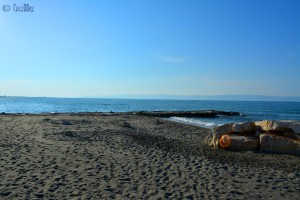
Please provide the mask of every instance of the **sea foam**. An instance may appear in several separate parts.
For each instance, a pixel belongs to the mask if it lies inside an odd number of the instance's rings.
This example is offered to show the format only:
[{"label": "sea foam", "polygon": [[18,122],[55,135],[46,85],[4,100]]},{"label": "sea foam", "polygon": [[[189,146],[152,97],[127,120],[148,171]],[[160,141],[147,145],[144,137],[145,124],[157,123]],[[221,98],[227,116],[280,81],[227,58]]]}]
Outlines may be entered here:
[{"label": "sea foam", "polygon": [[169,120],[181,123],[193,125],[202,127],[211,128],[216,127],[214,126],[222,125],[220,124],[215,123],[213,122],[207,122],[196,119],[191,118],[179,117],[170,117]]}]

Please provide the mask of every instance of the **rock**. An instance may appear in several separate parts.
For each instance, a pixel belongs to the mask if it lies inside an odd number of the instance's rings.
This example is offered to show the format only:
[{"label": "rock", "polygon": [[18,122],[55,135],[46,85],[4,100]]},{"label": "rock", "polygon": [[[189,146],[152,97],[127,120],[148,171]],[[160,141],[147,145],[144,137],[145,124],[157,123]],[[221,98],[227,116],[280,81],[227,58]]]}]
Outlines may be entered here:
[{"label": "rock", "polygon": [[[279,121],[265,120],[262,121],[252,122],[248,122],[233,124],[225,124],[214,128],[212,132],[212,137],[208,135],[208,144],[214,146],[214,147],[221,146],[234,150],[241,151],[253,151],[258,150],[261,145],[261,150],[287,154],[300,155],[300,121],[292,120],[281,120]],[[220,138],[224,135],[230,135],[231,139],[231,143],[228,147],[220,142]]]},{"label": "rock", "polygon": [[158,118],[155,123],[156,125],[160,125],[164,123],[160,120]]},{"label": "rock", "polygon": [[8,196],[12,193],[9,191],[1,191],[0,194],[0,196]]},{"label": "rock", "polygon": [[300,135],[300,122],[295,122],[292,126],[293,132]]},{"label": "rock", "polygon": [[273,122],[268,120],[264,120],[262,121],[258,121],[254,122],[254,124],[256,128],[256,130],[265,130],[263,131],[270,130],[272,126],[272,124]]},{"label": "rock", "polygon": [[282,136],[286,138],[295,139],[299,139],[298,136],[300,136],[300,135],[297,135],[293,132],[282,132]]},{"label": "rock", "polygon": [[261,132],[257,130],[254,135],[255,137],[259,138],[260,134],[263,134]]},{"label": "rock", "polygon": [[175,117],[173,116],[180,117],[210,117],[208,118],[219,116],[217,115],[233,116],[237,116],[241,114],[238,112],[231,112],[212,110],[201,110],[199,111],[141,111],[137,112],[137,115],[149,116],[156,117]]},{"label": "rock", "polygon": [[213,133],[213,134],[218,140],[221,136],[225,135],[233,133],[232,132],[232,127],[233,123],[229,123],[231,124],[225,124],[214,128]]},{"label": "rock", "polygon": [[291,154],[300,156],[300,141],[290,139],[275,135],[271,134],[267,134],[265,133],[260,135],[260,140],[261,150],[266,151],[281,153]]},{"label": "rock", "polygon": [[76,135],[76,133],[72,131],[65,131],[67,132],[63,132],[62,135],[69,137],[75,137]]},{"label": "rock", "polygon": [[44,194],[42,193],[36,193],[35,196],[36,198],[40,199],[44,198]]},{"label": "rock", "polygon": [[291,127],[293,127],[295,122],[294,121],[286,120],[284,121],[275,121],[273,125],[274,132],[275,131],[279,131],[284,132],[284,131],[288,132],[289,131],[293,132],[293,128]]},{"label": "rock", "polygon": [[242,151],[255,151],[259,149],[259,139],[255,137],[251,136],[242,136],[234,134],[232,134],[231,136],[230,134],[231,141],[231,145],[227,148],[231,150]]},{"label": "rock", "polygon": [[65,125],[72,125],[74,124],[70,121],[68,120],[63,120],[62,124]]},{"label": "rock", "polygon": [[121,125],[122,127],[127,128],[132,128],[132,126],[127,122],[122,122]]},{"label": "rock", "polygon": [[[278,121],[262,120],[264,121],[259,121],[255,122],[255,126],[259,129],[266,131],[276,131],[289,132],[293,131],[293,128],[292,128],[295,122],[293,121],[287,121],[289,120],[283,121]],[[294,128],[297,129],[297,127]]]},{"label": "rock", "polygon": [[71,194],[71,196],[79,196],[81,193],[81,191],[77,189],[73,190],[73,192]]},{"label": "rock", "polygon": [[245,123],[241,123],[233,124],[232,129],[232,131],[237,133],[242,132],[251,132],[255,130],[255,127],[253,122],[243,122]]},{"label": "rock", "polygon": [[296,174],[295,176],[295,173],[290,173],[286,176],[291,179],[295,178]]}]

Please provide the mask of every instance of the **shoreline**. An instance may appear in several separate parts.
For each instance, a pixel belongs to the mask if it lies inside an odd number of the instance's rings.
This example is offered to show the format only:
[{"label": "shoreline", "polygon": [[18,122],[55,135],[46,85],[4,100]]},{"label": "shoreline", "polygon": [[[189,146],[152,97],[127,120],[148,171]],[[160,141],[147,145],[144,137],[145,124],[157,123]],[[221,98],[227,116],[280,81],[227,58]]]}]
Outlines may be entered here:
[{"label": "shoreline", "polygon": [[0,187],[0,198],[74,198],[115,198],[119,199],[130,198],[192,198],[196,199],[207,198],[265,198],[298,199],[300,192],[300,157],[289,155],[274,154],[259,152],[238,152],[222,150],[217,151],[203,144],[204,139],[210,130],[205,128],[173,122],[159,118],[134,114],[106,113],[88,113],[75,114],[42,114],[0,115],[0,138],[1,162],[0,171],[2,179]]}]

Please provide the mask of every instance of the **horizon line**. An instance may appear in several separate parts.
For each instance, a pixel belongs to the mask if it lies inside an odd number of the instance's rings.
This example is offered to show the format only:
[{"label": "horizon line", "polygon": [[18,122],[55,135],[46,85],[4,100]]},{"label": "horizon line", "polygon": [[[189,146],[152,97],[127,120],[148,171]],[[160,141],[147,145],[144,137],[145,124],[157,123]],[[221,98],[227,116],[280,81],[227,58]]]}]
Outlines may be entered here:
[{"label": "horizon line", "polygon": [[279,96],[257,95],[203,95],[169,95],[165,94],[153,95],[138,95],[130,94],[128,95],[118,95],[96,96],[82,96],[70,97],[48,96],[24,96],[4,95],[0,95],[0,98],[58,98],[79,99],[77,98],[84,99],[109,99],[140,100],[200,100],[223,101],[274,101],[281,102],[279,101],[286,102],[300,102],[300,96]]}]

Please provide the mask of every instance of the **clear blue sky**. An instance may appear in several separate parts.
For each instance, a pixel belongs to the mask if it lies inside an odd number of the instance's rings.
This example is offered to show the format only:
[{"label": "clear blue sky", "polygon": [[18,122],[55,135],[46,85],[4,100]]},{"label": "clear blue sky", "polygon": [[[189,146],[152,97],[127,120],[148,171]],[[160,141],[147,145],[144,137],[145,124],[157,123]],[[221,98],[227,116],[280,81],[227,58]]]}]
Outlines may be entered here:
[{"label": "clear blue sky", "polygon": [[[93,0],[88,1],[28,0],[24,2],[34,6],[34,13],[18,13],[13,11],[13,3],[20,5],[25,1],[1,0],[0,21],[0,95],[73,97],[123,95],[127,94],[150,95],[162,94],[183,95],[208,95],[247,94],[281,96],[300,96],[300,1],[296,0],[140,0]],[[6,4],[11,5],[10,12],[4,12],[1,7]]]}]

